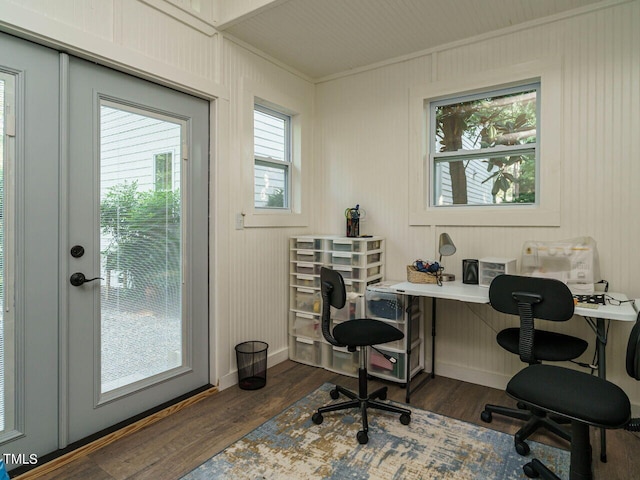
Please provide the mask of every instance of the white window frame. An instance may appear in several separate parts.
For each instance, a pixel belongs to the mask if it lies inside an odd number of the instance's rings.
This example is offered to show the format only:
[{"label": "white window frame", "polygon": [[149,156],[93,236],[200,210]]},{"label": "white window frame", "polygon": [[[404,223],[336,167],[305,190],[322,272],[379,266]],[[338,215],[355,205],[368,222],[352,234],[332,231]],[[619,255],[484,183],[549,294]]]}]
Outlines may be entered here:
[{"label": "white window frame", "polygon": [[[283,93],[267,85],[254,81],[244,76],[241,80],[240,124],[241,131],[239,137],[242,154],[242,211],[243,223],[244,228],[259,227],[278,227],[309,226],[310,184],[311,157],[310,110],[309,101]],[[254,169],[255,161],[253,119],[255,104],[261,105],[290,116],[290,152],[288,208],[256,208],[254,204]]]},{"label": "white window frame", "polygon": [[[456,96],[443,100],[430,102],[425,108],[429,109],[431,131],[426,133],[428,137],[429,163],[431,171],[430,177],[432,181],[431,186],[430,205],[437,208],[459,208],[458,204],[448,205],[442,205],[438,203],[438,198],[443,189],[441,176],[437,176],[437,164],[453,161],[464,161],[476,159],[483,159],[496,154],[505,155],[503,156],[534,153],[535,163],[535,192],[537,192],[539,173],[539,165],[537,139],[536,134],[536,142],[516,145],[502,145],[471,150],[460,149],[456,151],[446,152],[436,151],[436,107],[454,105],[488,97],[502,97],[527,91],[536,91],[536,133],[538,129],[537,120],[539,112],[539,102],[540,86],[538,82],[524,84],[505,89],[505,88],[489,91],[485,91],[474,95]],[[462,205],[476,208],[492,206],[499,207],[511,204],[477,204],[470,203]],[[491,189],[493,183],[487,183],[487,188]]]},{"label": "white window frame", "polygon": [[284,186],[284,203],[283,207],[268,207],[270,206],[259,207],[255,205],[255,182],[254,185],[254,208],[259,209],[289,210],[289,196],[291,189],[291,177],[290,173],[291,167],[291,116],[273,108],[264,105],[256,101],[254,108],[254,116],[256,110],[266,115],[277,118],[285,122],[283,148],[284,146],[284,159],[282,160],[262,156],[255,153],[255,130],[254,133],[254,166],[259,163],[263,165],[283,168],[285,173]]},{"label": "white window frame", "polygon": [[[561,214],[560,195],[563,159],[562,136],[562,66],[560,58],[519,64],[500,69],[466,75],[462,78],[436,82],[410,90],[410,113],[411,117],[409,173],[409,217],[411,225],[517,226],[559,226]],[[485,91],[494,91],[537,82],[541,83],[538,94],[539,112],[537,123],[538,155],[535,204],[470,205],[436,206],[432,200],[433,170],[430,156],[431,126],[430,103],[447,98],[471,95]]]}]

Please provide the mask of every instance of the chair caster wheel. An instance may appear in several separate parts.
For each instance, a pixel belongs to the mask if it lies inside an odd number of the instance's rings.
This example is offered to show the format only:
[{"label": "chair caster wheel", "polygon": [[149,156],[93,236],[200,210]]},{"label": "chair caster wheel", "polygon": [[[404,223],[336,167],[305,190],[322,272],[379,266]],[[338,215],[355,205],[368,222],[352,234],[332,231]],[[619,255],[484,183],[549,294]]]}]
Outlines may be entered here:
[{"label": "chair caster wheel", "polygon": [[515,448],[518,454],[522,456],[527,456],[530,452],[530,448],[527,443],[520,441],[516,441],[515,444]]},{"label": "chair caster wheel", "polygon": [[357,439],[360,445],[361,444],[367,444],[368,442],[368,437],[367,432],[363,431],[359,431],[357,434]]},{"label": "chair caster wheel", "polygon": [[313,423],[318,424],[316,425],[322,424],[323,420],[323,417],[321,413],[317,412],[313,414],[312,419]]},{"label": "chair caster wheel", "polygon": [[403,425],[407,425],[410,423],[411,419],[411,418],[410,414],[403,413],[400,417],[400,421]]},{"label": "chair caster wheel", "polygon": [[481,420],[487,423],[491,423],[492,419],[492,413],[488,411],[485,410],[481,412]]},{"label": "chair caster wheel", "polygon": [[523,466],[523,470],[525,474],[528,478],[537,478],[539,477],[539,473],[534,468],[531,462],[529,462]]},{"label": "chair caster wheel", "polygon": [[521,402],[517,402],[517,408],[522,410],[526,410],[528,409],[527,405]]},{"label": "chair caster wheel", "polygon": [[330,392],[330,394],[331,398],[335,400],[339,398],[339,393],[337,389],[332,389]]}]

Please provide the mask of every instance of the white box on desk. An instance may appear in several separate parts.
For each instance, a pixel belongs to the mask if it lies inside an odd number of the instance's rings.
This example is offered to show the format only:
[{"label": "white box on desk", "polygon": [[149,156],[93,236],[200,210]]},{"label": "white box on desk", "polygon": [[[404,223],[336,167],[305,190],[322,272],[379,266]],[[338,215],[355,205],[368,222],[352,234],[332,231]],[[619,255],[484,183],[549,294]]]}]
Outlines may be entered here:
[{"label": "white box on desk", "polygon": [[489,287],[493,278],[501,274],[516,274],[517,259],[513,258],[487,257],[479,259],[478,273],[479,285],[485,287]]}]

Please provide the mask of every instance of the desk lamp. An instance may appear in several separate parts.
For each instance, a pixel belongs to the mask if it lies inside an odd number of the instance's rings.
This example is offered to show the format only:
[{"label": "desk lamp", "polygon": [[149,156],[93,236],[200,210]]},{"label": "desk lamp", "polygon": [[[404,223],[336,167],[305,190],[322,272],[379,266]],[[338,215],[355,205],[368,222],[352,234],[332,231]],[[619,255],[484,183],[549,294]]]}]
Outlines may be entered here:
[{"label": "desk lamp", "polygon": [[[450,237],[447,233],[442,233],[439,238],[439,250],[440,258],[438,263],[441,265],[442,256],[451,256],[456,252],[456,248]],[[455,281],[455,274],[447,274],[443,273],[441,276],[441,281]]]}]

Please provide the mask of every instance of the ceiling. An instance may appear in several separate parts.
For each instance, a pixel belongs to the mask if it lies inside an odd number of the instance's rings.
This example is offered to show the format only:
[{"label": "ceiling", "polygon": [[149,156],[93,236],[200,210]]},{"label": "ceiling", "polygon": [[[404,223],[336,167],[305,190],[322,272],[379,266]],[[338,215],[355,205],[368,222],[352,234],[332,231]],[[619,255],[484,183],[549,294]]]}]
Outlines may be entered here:
[{"label": "ceiling", "polygon": [[232,22],[219,26],[220,30],[258,49],[312,79],[320,79],[406,55],[440,46],[497,30],[559,14],[602,2],[602,0],[280,0],[242,16]]}]

